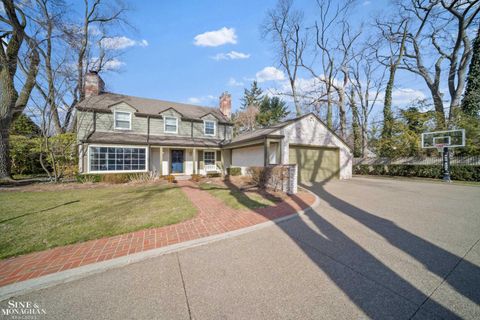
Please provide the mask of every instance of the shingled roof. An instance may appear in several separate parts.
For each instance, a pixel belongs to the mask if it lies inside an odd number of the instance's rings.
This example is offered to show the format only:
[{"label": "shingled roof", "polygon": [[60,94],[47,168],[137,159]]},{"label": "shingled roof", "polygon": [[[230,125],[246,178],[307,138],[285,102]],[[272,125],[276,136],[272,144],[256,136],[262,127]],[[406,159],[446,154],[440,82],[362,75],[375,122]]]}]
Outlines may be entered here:
[{"label": "shingled roof", "polygon": [[91,111],[95,110],[103,112],[110,112],[110,107],[123,102],[136,109],[136,113],[148,115],[158,115],[168,109],[174,109],[184,117],[190,119],[199,119],[208,114],[212,114],[222,122],[229,123],[229,119],[217,108],[193,105],[161,100],[144,98],[108,92],[105,92],[98,95],[94,95],[83,100],[77,104],[76,109],[84,111]]}]

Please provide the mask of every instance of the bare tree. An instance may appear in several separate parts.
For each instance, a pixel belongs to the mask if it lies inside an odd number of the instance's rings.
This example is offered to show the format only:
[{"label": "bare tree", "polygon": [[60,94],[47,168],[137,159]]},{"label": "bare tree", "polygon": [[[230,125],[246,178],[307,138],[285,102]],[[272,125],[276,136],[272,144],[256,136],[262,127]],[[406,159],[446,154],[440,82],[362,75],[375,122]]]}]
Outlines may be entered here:
[{"label": "bare tree", "polygon": [[367,43],[364,48],[356,55],[352,59],[350,76],[351,84],[359,103],[358,118],[361,130],[361,136],[362,144],[361,151],[362,157],[365,157],[368,147],[368,140],[369,120],[373,109],[377,102],[384,87],[385,69],[378,61],[375,56],[374,50],[368,42]]},{"label": "bare tree", "polygon": [[[383,113],[383,124],[381,136],[386,142],[384,150],[380,150],[381,153],[388,153],[391,148],[390,144],[388,142],[392,139],[394,121],[394,117],[392,109],[392,98],[396,72],[399,66],[402,61],[405,50],[408,26],[408,22],[404,19],[399,21],[387,22],[377,20],[376,25],[379,30],[382,37],[380,41],[386,44],[386,52],[382,52],[382,46],[378,43],[375,50],[378,61],[388,69],[389,75],[385,90]],[[401,38],[399,40],[398,36],[399,34]]]},{"label": "bare tree", "polygon": [[292,0],[279,0],[275,9],[268,11],[264,24],[261,27],[263,38],[269,37],[279,54],[279,59],[281,67],[287,74],[291,91],[291,95],[293,99],[297,115],[301,115],[302,111],[297,86],[298,72],[301,65],[302,56],[303,56],[307,41],[305,34],[303,34],[303,13],[294,9]]},{"label": "bare tree", "polygon": [[[468,31],[474,20],[478,16],[480,9],[480,0],[454,0],[450,1],[440,0],[404,0],[399,2],[400,11],[404,14],[404,18],[408,19],[409,27],[406,48],[402,63],[399,68],[407,70],[422,77],[430,91],[437,116],[437,127],[446,127],[446,113],[448,112],[448,119],[452,118],[455,109],[459,107],[465,86],[465,81],[468,65],[472,55],[472,46]],[[449,102],[445,102],[442,90],[442,76],[447,76]],[[448,103],[448,111],[444,104]],[[448,70],[444,71],[445,66]]]},{"label": "bare tree", "polygon": [[302,59],[302,66],[306,68],[314,78],[318,79],[324,86],[322,91],[327,108],[326,123],[329,128],[333,129],[333,105],[337,104],[340,120],[340,135],[345,138],[346,132],[346,127],[345,92],[349,81],[348,76],[348,66],[353,54],[353,45],[360,35],[360,31],[352,33],[350,25],[347,17],[353,1],[349,0],[334,5],[332,0],[321,1],[317,0],[317,5],[319,9],[319,20],[316,21],[313,28],[315,41],[313,58],[311,62],[307,64]]},{"label": "bare tree", "polygon": [[[0,14],[0,39],[2,47],[0,51],[0,179],[10,179],[10,171],[11,167],[9,153],[9,130],[13,121],[24,109],[29,99],[32,90],[35,84],[35,79],[38,71],[39,57],[37,49],[37,43],[31,38],[27,38],[25,31],[27,24],[27,20],[24,12],[11,0],[2,0],[5,16]],[[24,42],[28,45],[27,54],[29,58],[28,70],[25,79],[22,80],[23,84],[19,92],[16,87],[16,82],[18,61],[21,49]]]}]

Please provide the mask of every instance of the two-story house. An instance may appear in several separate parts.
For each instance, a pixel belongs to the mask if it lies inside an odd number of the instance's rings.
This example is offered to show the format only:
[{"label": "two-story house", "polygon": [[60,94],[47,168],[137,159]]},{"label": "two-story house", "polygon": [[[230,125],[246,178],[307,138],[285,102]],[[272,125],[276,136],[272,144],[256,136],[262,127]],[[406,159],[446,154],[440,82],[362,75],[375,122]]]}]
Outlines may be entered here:
[{"label": "two-story house", "polygon": [[200,174],[211,172],[223,172],[230,166],[241,167],[243,173],[247,167],[294,163],[298,164],[299,181],[318,181],[334,177],[348,179],[351,175],[351,151],[345,142],[329,129],[312,113],[265,128],[233,137],[233,125],[230,119],[232,111],[231,96],[225,92],[220,96],[218,108],[206,107],[104,92],[104,81],[95,73],[91,72],[86,75],[85,98],[77,104],[77,133],[79,149],[79,172],[84,173],[112,173],[153,171],[160,175],[175,174],[183,175]]}]

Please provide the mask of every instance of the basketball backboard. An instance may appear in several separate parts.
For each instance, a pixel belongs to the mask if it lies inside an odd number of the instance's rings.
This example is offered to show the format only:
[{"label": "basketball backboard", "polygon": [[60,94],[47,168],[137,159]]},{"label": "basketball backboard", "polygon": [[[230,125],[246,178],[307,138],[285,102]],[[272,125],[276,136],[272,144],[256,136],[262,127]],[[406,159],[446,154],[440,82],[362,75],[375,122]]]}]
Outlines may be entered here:
[{"label": "basketball backboard", "polygon": [[459,147],[465,147],[465,129],[456,129],[454,130],[450,130],[431,132],[422,133],[421,138],[422,148],[434,148],[439,149],[439,147],[443,148],[444,147],[452,148]]}]

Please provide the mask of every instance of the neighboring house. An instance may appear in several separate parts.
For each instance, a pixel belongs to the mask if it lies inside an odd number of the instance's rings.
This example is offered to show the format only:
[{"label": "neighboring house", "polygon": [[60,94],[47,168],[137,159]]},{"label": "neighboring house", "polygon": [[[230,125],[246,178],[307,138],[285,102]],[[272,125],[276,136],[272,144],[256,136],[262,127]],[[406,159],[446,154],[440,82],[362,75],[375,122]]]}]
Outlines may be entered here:
[{"label": "neighboring house", "polygon": [[315,115],[310,114],[283,122],[271,127],[244,134],[233,138],[233,125],[230,121],[231,113],[231,96],[224,92],[220,98],[219,109],[158,100],[141,98],[105,92],[103,80],[95,73],[86,74],[85,97],[77,106],[77,130],[79,149],[79,169],[81,173],[108,173],[153,171],[160,175],[175,174],[206,174],[210,172],[225,172],[226,168],[233,166],[241,167],[244,174],[247,167],[295,163],[299,165],[299,181],[321,181],[333,177],[344,179],[351,177],[352,156],[351,151],[345,142],[328,129]]}]

